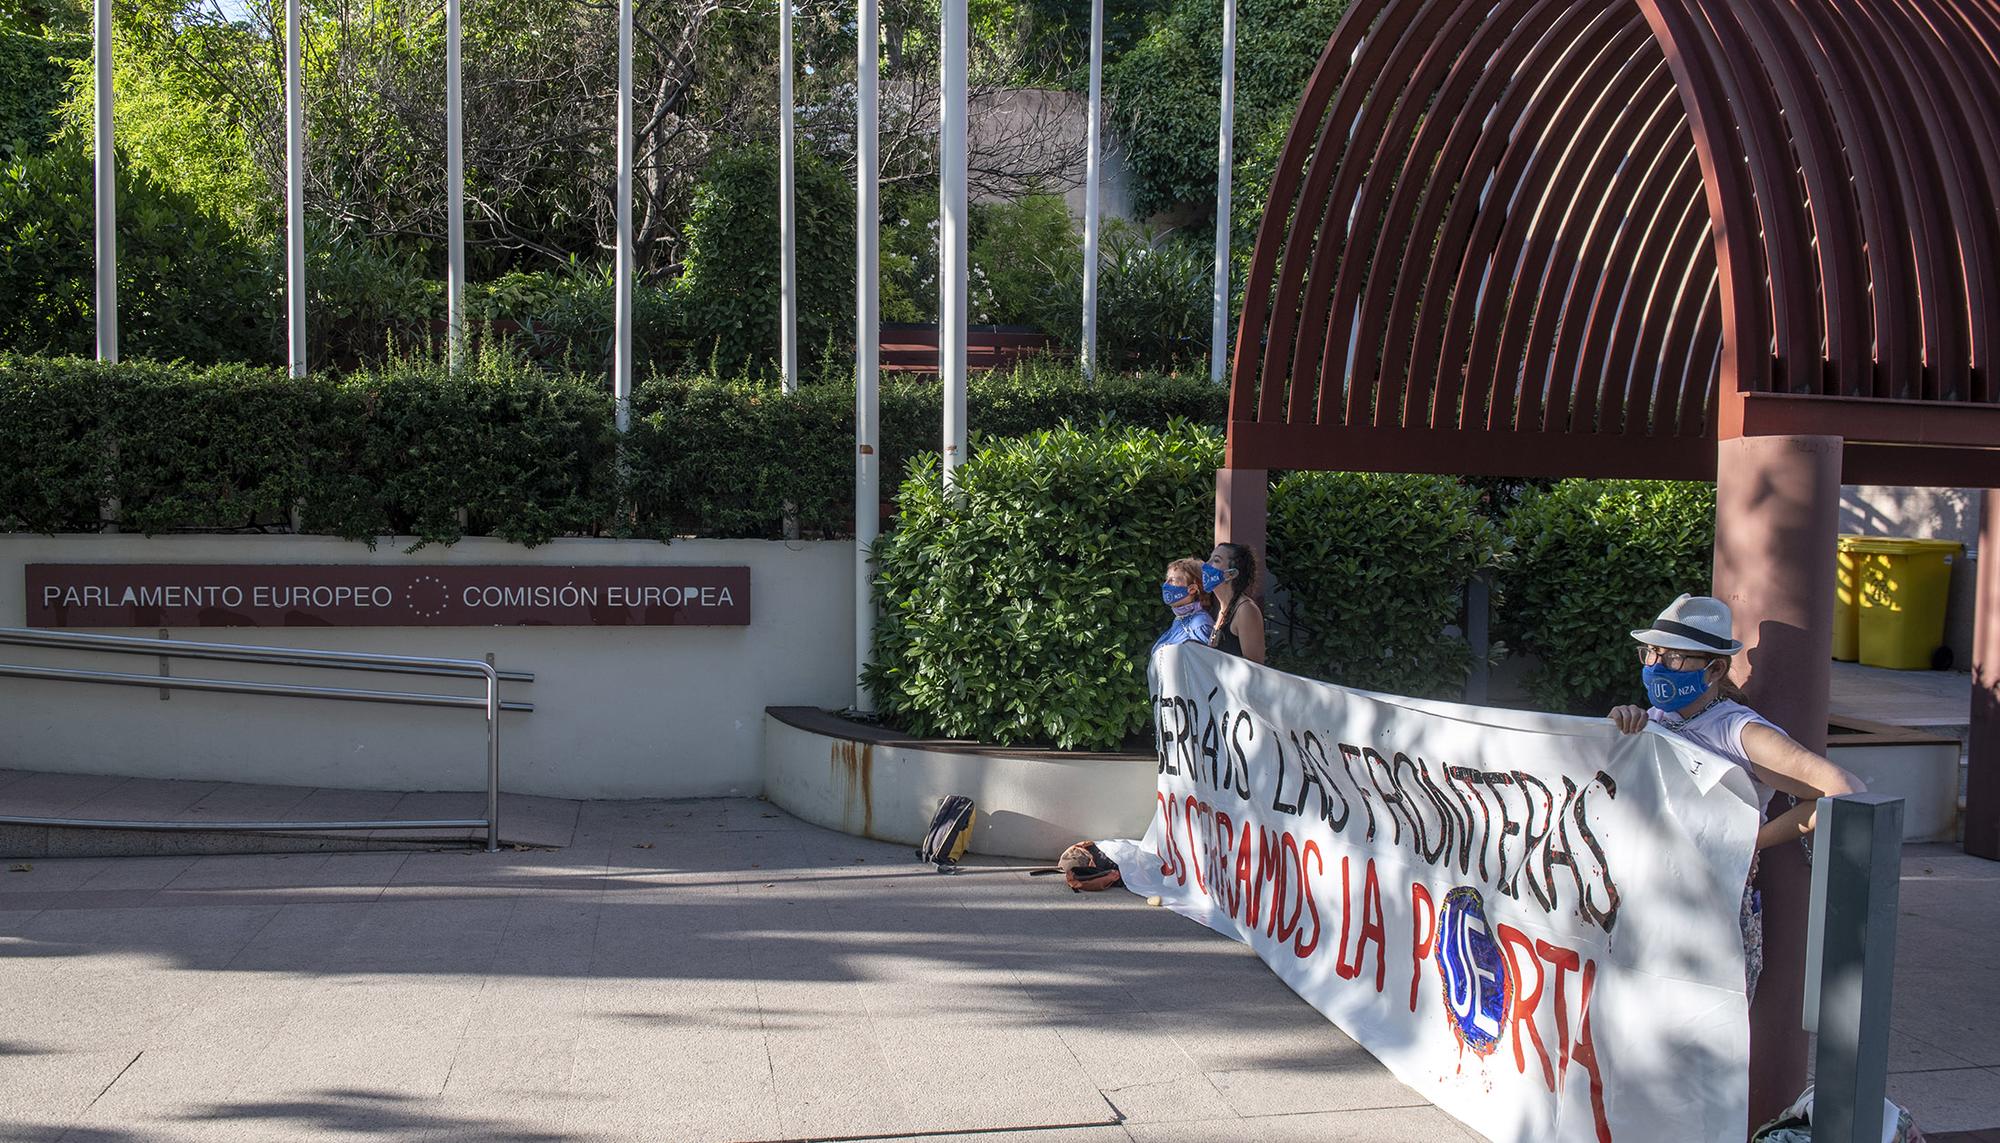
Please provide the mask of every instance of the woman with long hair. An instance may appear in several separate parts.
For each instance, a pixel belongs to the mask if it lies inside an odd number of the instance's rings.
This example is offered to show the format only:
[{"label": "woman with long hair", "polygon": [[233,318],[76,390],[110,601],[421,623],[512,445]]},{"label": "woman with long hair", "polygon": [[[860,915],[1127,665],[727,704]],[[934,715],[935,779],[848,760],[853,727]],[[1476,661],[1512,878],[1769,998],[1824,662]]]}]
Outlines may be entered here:
[{"label": "woman with long hair", "polygon": [[1220,610],[1208,642],[1211,647],[1260,663],[1266,659],[1266,639],[1263,615],[1257,599],[1259,581],[1257,559],[1249,547],[1233,543],[1220,543],[1215,546],[1202,570],[1203,586],[1214,594]]}]

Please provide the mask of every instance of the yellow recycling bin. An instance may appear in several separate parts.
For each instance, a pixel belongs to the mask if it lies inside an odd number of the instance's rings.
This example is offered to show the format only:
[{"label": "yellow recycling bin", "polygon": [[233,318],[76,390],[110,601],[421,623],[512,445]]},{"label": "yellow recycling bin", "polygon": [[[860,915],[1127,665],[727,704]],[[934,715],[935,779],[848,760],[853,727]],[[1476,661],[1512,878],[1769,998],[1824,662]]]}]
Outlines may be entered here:
[{"label": "yellow recycling bin", "polygon": [[1963,550],[1956,541],[1869,537],[1844,540],[1841,546],[1857,558],[1859,578],[1858,603],[1858,658],[1865,665],[1901,669],[1928,669],[1939,664],[1952,563]]},{"label": "yellow recycling bin", "polygon": [[1861,565],[1865,557],[1853,548],[1854,543],[1870,540],[1868,536],[1857,534],[1842,534],[1838,536],[1836,574],[1836,591],[1833,624],[1832,659],[1850,662],[1859,659],[1859,600],[1861,577]]}]

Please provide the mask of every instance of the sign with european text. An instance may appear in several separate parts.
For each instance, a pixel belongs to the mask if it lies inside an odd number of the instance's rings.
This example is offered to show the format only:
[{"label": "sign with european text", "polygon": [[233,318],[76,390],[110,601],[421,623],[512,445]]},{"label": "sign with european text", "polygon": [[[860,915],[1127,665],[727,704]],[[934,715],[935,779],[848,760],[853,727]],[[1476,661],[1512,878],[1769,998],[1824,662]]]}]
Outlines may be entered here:
[{"label": "sign with european text", "polygon": [[1740,914],[1758,819],[1745,771],[1657,729],[1624,736],[1606,721],[1403,699],[1321,684],[1201,647],[1181,644],[1155,652],[1151,672],[1159,759],[1155,818],[1144,840],[1099,843],[1122,868],[1125,885],[1252,947],[1275,973],[1424,1097],[1493,1141],[1652,1143],[1739,1139],[1747,1135],[1749,1035]]},{"label": "sign with european text", "polygon": [[530,625],[563,626],[740,626],[750,623],[749,568],[738,566],[326,565],[108,564],[28,564],[25,571],[26,620],[30,626],[56,628],[344,626],[367,627]]}]

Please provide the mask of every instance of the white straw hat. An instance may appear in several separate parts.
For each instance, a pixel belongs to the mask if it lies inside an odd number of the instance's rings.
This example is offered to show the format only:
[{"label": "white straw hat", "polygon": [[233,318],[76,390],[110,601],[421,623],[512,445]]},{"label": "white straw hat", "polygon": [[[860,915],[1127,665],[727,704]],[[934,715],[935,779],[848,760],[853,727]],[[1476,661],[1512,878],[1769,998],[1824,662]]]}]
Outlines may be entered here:
[{"label": "white straw hat", "polygon": [[1651,628],[1631,631],[1632,638],[1642,643],[1668,649],[1716,655],[1733,655],[1742,649],[1743,644],[1732,637],[1732,613],[1727,604],[1713,597],[1699,597],[1683,594],[1660,614]]}]

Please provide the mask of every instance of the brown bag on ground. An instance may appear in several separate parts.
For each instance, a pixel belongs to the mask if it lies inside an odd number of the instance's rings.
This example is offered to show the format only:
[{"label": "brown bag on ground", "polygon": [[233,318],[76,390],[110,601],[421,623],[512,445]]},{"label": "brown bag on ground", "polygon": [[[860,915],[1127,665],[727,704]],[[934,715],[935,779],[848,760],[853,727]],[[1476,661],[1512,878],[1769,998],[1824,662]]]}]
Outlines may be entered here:
[{"label": "brown bag on ground", "polygon": [[1060,873],[1068,887],[1077,892],[1103,890],[1122,884],[1122,875],[1117,864],[1102,852],[1094,842],[1080,842],[1067,848],[1059,858],[1055,867],[1030,871],[1033,876],[1047,875]]}]

